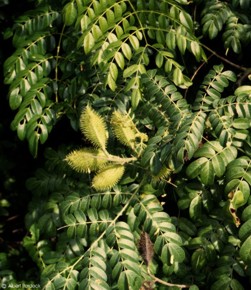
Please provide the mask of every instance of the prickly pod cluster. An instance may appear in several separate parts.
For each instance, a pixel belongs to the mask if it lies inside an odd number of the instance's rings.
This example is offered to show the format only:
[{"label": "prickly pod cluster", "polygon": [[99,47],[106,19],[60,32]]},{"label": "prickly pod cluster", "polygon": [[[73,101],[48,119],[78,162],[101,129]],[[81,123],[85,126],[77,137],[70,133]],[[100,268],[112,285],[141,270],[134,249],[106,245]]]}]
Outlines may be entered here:
[{"label": "prickly pod cluster", "polygon": [[114,111],[111,117],[110,124],[112,131],[119,142],[131,149],[133,156],[128,158],[110,154],[107,150],[107,144],[109,136],[106,123],[100,115],[89,106],[86,106],[81,115],[80,120],[80,129],[85,138],[92,143],[93,147],[86,147],[72,151],[65,158],[66,162],[75,170],[82,173],[94,173],[94,176],[92,180],[92,187],[98,191],[104,191],[109,189],[116,185],[122,177],[124,173],[126,164],[136,161],[142,152],[148,139],[147,135],[139,131],[133,121],[129,114],[123,114],[118,111]]}]

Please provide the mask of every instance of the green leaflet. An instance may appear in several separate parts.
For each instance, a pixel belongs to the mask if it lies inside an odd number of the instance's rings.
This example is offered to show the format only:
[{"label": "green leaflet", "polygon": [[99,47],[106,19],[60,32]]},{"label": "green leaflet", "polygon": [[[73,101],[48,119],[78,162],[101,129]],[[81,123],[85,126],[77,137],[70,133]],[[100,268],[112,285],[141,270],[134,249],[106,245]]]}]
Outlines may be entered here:
[{"label": "green leaflet", "polygon": [[250,263],[251,258],[250,249],[251,241],[251,237],[249,236],[242,245],[240,249],[240,254],[241,258],[247,263]]},{"label": "green leaflet", "polygon": [[21,18],[19,22],[19,29],[14,31],[13,41],[18,49],[6,61],[4,65],[5,71],[5,83],[10,84],[9,95],[9,103],[11,108],[18,111],[12,123],[12,128],[18,132],[18,135],[21,140],[28,139],[30,150],[35,157],[37,153],[39,143],[43,144],[47,139],[50,132],[55,121],[54,110],[50,107],[51,97],[51,91],[48,76],[51,71],[53,58],[46,53],[55,48],[55,39],[51,32],[52,23],[59,17],[58,11],[51,11],[44,6],[40,11],[33,12],[28,16]]},{"label": "green leaflet", "polygon": [[75,6],[74,2],[71,2],[66,4],[63,10],[63,16],[65,25],[69,26],[73,24],[75,22],[77,15],[77,10]]},{"label": "green leaflet", "polygon": [[204,16],[202,19],[203,28],[203,32],[204,34],[208,34],[210,38],[211,39],[215,38],[222,29],[223,25],[226,21],[228,17],[230,12],[228,8],[229,7],[226,7],[224,3],[218,3],[213,5],[210,3],[211,5],[206,5],[206,7],[204,11],[203,12]]},{"label": "green leaflet", "polygon": [[205,143],[201,148],[199,148],[195,153],[193,157],[198,158],[190,164],[187,168],[186,173],[190,178],[194,178],[199,177],[202,183],[209,185],[213,185],[215,177],[222,177],[226,169],[226,167],[231,161],[235,159],[237,155],[237,151],[235,147],[231,146],[225,148],[221,146],[219,142],[215,141]]},{"label": "green leaflet", "polygon": [[230,202],[229,208],[231,213],[233,213],[233,217],[237,220],[239,226],[239,219],[236,215],[236,210],[247,203],[250,196],[251,175],[250,166],[250,159],[244,156],[234,160],[228,165],[226,173],[226,184],[225,191],[228,195]]},{"label": "green leaflet", "polygon": [[193,107],[196,110],[202,109],[203,110],[207,110],[212,107],[213,103],[220,99],[221,94],[224,90],[226,88],[229,86],[229,81],[235,82],[236,78],[235,74],[231,71],[224,71],[224,66],[222,65],[215,66],[217,65],[215,65],[212,70],[209,71],[209,72],[204,79],[197,93]]},{"label": "green leaflet", "polygon": [[132,235],[129,227],[126,223],[118,222],[115,226],[115,233],[118,245],[119,253],[119,258],[118,263],[122,263],[124,266],[119,276],[118,285],[119,289],[126,289],[129,285],[133,285],[132,287],[137,285],[141,285],[142,281],[142,277],[140,277],[141,270],[137,262],[139,258],[138,254],[132,256],[133,252],[137,249],[135,244],[133,235]]},{"label": "green leaflet", "polygon": [[80,274],[82,279],[81,280],[81,284],[79,285],[85,289],[97,288],[98,287],[102,289],[109,289],[109,287],[107,283],[106,264],[105,262],[106,258],[106,254],[103,247],[94,247],[88,254],[85,260],[83,265],[84,267]]}]

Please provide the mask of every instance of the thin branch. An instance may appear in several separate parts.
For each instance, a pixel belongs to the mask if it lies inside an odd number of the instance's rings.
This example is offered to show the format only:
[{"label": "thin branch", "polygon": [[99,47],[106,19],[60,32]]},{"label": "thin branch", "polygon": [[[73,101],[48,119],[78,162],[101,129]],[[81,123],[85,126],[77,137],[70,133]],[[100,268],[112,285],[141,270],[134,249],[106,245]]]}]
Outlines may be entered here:
[{"label": "thin branch", "polygon": [[[193,80],[196,76],[201,68],[206,64],[208,63],[205,61],[196,69],[196,70],[191,78],[192,82]],[[208,60],[214,55],[212,54],[206,59]]]},{"label": "thin branch", "polygon": [[149,269],[149,266],[148,269],[148,273],[150,277],[154,279],[153,283],[154,282],[157,282],[163,285],[170,287],[174,287],[174,286],[178,287],[182,289],[183,288],[187,288],[191,287],[189,285],[181,284],[176,284],[167,282],[158,278],[152,274],[151,273]]},{"label": "thin branch", "polygon": [[242,74],[241,75],[237,81],[237,85],[238,87],[242,85],[243,81],[247,78],[248,78],[248,77],[251,73],[251,68],[248,69]]},{"label": "thin branch", "polygon": [[250,70],[250,68],[244,67],[232,62],[224,57],[220,55],[216,52],[207,46],[201,43],[202,46],[209,51],[214,55],[220,59],[224,62],[227,63],[232,66],[235,67],[235,68],[245,72],[245,71]]},{"label": "thin branch", "polygon": [[[202,67],[206,64],[208,63],[205,61],[202,63],[201,64],[195,71],[192,77],[191,76],[191,81],[193,81],[193,80],[196,76]],[[188,94],[189,87],[188,87],[185,92],[184,97],[185,99],[187,96],[187,92]],[[208,60],[214,55],[212,54],[206,59]]]},{"label": "thin branch", "polygon": [[[56,51],[56,57],[55,55],[56,60],[55,71],[55,81],[58,82],[58,68],[59,64],[58,60],[60,57],[60,51],[62,39],[65,27],[65,25],[64,25],[60,34],[60,35]],[[55,102],[58,103],[58,90],[56,89],[55,95],[56,93]]]}]

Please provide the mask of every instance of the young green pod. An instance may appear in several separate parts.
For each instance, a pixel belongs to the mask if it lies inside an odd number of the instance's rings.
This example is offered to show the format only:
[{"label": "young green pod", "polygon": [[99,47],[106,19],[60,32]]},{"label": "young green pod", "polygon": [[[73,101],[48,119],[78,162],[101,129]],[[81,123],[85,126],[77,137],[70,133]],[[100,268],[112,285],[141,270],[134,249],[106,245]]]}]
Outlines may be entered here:
[{"label": "young green pod", "polygon": [[89,106],[87,106],[81,115],[80,120],[80,127],[81,131],[90,142],[95,146],[102,149],[105,151],[106,146],[108,138],[108,132],[106,128],[106,125],[102,117]]},{"label": "young green pod", "polygon": [[92,186],[95,190],[99,191],[103,191],[111,189],[111,188],[117,184],[122,177],[124,173],[125,167],[122,165],[116,164],[112,164],[100,170],[94,177],[92,181]]},{"label": "young green pod", "polygon": [[75,170],[79,172],[83,172],[88,173],[92,171],[96,171],[102,168],[107,162],[107,158],[106,156],[101,149],[81,148],[83,149],[75,150],[67,155],[65,159],[68,164]]},{"label": "young green pod", "polygon": [[123,144],[134,150],[135,148],[135,143],[137,131],[136,127],[129,115],[126,115],[122,114],[118,111],[114,111],[111,118],[111,123],[113,131],[117,139]]}]

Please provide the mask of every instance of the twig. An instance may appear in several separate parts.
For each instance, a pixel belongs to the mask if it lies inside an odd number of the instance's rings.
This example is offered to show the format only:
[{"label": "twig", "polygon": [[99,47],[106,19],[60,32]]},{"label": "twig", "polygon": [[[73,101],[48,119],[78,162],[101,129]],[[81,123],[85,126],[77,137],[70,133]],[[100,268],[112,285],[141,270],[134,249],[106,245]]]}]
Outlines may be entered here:
[{"label": "twig", "polygon": [[[61,31],[57,47],[56,51],[56,55],[55,57],[56,61],[55,70],[55,82],[58,83],[58,68],[59,64],[58,61],[60,57],[59,55],[60,53],[61,44],[64,31],[65,27],[65,25],[63,25],[62,31]],[[55,102],[58,103],[58,88],[56,88],[55,91]]]},{"label": "twig", "polygon": [[224,57],[220,55],[216,52],[207,46],[201,43],[202,46],[209,51],[214,55],[223,61],[236,68],[242,71],[247,72],[245,71],[250,70],[250,68],[244,67],[232,62]]},{"label": "twig", "polygon": [[237,85],[238,87],[242,85],[242,83],[251,73],[251,68],[247,69],[243,74],[242,73],[238,80],[237,83]]},{"label": "twig", "polygon": [[148,269],[148,273],[150,277],[154,279],[153,283],[154,282],[157,282],[163,285],[165,285],[171,287],[175,286],[181,288],[181,289],[183,288],[187,288],[191,287],[189,285],[179,284],[170,283],[162,280],[158,278],[152,274],[151,273],[149,269],[149,266]]},{"label": "twig", "polygon": [[[191,78],[191,80],[193,80],[199,71],[207,62],[205,60],[196,70]],[[206,59],[208,60],[214,55],[212,54]]]},{"label": "twig", "polygon": [[[202,63],[201,64],[195,71],[192,77],[191,76],[191,81],[193,81],[193,80],[196,76],[200,70],[207,62],[205,61]],[[185,99],[187,96],[187,95],[189,88],[187,88],[185,92],[184,97]],[[212,54],[206,59],[208,60],[214,55]]]}]

